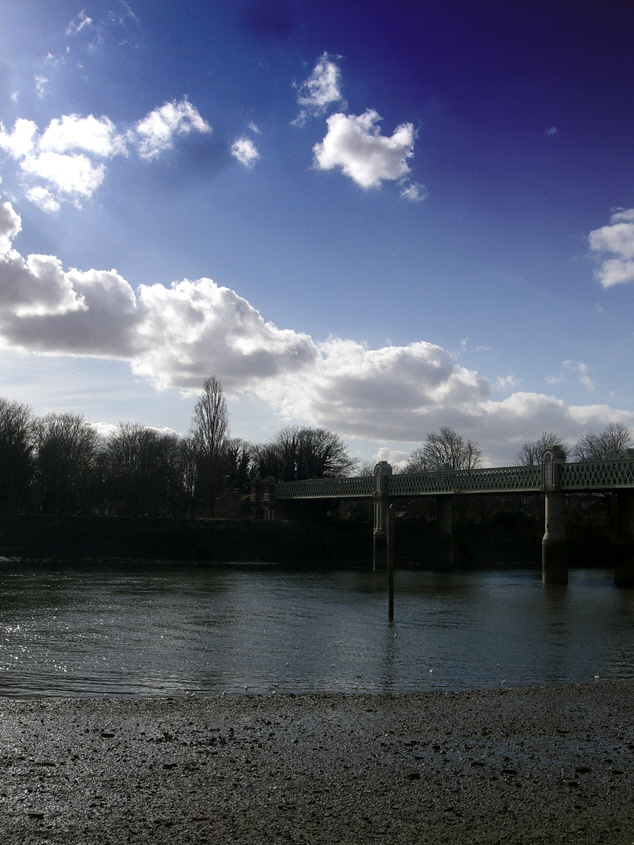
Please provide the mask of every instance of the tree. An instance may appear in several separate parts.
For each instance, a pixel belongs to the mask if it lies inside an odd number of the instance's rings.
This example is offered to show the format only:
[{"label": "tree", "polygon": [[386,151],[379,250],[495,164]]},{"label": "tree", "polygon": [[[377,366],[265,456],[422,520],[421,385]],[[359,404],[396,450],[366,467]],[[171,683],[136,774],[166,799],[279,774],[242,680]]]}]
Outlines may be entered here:
[{"label": "tree", "polygon": [[107,446],[107,480],[106,484],[108,499],[126,515],[136,516],[159,511],[171,506],[173,474],[175,443],[175,437],[138,424],[120,423],[118,430],[109,440]]},{"label": "tree", "polygon": [[338,435],[326,429],[305,427],[287,426],[276,435],[271,443],[256,448],[254,457],[257,474],[261,477],[272,477],[279,481],[301,480],[310,478],[341,477],[348,476],[357,465],[357,460],[350,456],[347,447]]},{"label": "tree", "polygon": [[27,502],[33,471],[32,453],[33,447],[33,418],[31,409],[26,405],[0,397],[0,508],[12,514]]},{"label": "tree", "polygon": [[226,402],[221,383],[216,377],[212,376],[204,380],[202,392],[195,405],[190,428],[190,434],[201,453],[205,454],[211,461],[215,461],[219,456],[225,441],[229,434],[228,415]]},{"label": "tree", "polygon": [[213,376],[204,380],[202,392],[195,405],[189,435],[193,442],[197,459],[197,497],[208,504],[213,515],[216,499],[224,485],[222,466],[222,454],[229,432],[227,407],[221,382]]},{"label": "tree", "polygon": [[249,493],[254,447],[250,443],[240,438],[227,438],[223,450],[224,474],[226,482],[225,486],[243,493]]},{"label": "tree", "polygon": [[620,452],[632,446],[632,431],[629,427],[621,423],[610,423],[600,434],[585,434],[574,447],[573,455],[577,461],[592,461],[616,459]]},{"label": "tree", "polygon": [[473,469],[481,466],[482,460],[481,450],[476,441],[466,440],[453,429],[448,427],[442,427],[439,432],[433,432],[427,435],[425,443],[413,452],[404,471],[410,473],[433,471],[443,469],[447,464],[452,469]]},{"label": "tree", "polygon": [[57,514],[73,512],[90,507],[93,490],[94,472],[99,444],[99,434],[81,415],[72,413],[50,413],[38,420],[36,426],[36,475],[39,504],[43,511]]},{"label": "tree", "polygon": [[[526,466],[542,464],[543,453],[548,449],[556,445],[561,446],[561,440],[555,432],[551,430],[545,430],[537,440],[525,442],[517,454],[518,464]],[[563,450],[567,454],[568,450],[562,445]]]}]

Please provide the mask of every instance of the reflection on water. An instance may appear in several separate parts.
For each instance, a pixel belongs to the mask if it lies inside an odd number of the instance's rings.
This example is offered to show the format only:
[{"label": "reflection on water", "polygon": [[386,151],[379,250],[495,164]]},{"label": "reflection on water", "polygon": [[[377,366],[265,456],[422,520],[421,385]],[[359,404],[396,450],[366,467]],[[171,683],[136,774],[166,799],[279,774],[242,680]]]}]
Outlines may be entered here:
[{"label": "reflection on water", "polygon": [[253,571],[189,567],[123,571],[53,570],[49,568],[4,566],[0,571],[0,695],[213,694],[228,692],[393,691],[484,688],[634,677],[634,592],[615,589],[608,572],[600,570],[571,571],[569,587],[542,587],[539,575],[524,572],[455,574],[395,573],[395,625],[388,625],[384,574],[368,572],[309,572]]}]

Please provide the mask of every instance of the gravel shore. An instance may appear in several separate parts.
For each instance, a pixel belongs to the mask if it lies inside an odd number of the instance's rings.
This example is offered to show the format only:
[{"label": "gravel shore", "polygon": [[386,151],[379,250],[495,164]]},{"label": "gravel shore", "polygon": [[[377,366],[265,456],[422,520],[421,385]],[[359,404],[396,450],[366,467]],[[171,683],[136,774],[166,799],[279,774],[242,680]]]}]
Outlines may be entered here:
[{"label": "gravel shore", "polygon": [[598,683],[591,685],[475,692],[384,695],[227,696],[214,698],[0,699],[0,841],[4,843],[57,843],[101,845],[108,843],[385,843],[555,843],[632,845],[634,840],[634,682]]}]

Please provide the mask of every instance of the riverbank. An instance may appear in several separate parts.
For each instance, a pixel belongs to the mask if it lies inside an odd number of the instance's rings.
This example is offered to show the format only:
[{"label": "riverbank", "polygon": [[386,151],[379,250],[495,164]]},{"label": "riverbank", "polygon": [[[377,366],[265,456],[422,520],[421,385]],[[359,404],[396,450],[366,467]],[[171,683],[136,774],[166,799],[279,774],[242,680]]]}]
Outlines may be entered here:
[{"label": "riverbank", "polygon": [[529,843],[584,845],[630,845],[634,839],[634,682],[477,692],[391,695],[288,695],[182,698],[0,700],[0,835],[4,845],[124,843],[339,843],[468,844]]},{"label": "riverbank", "polygon": [[[141,560],[145,562],[248,563],[276,564],[298,568],[303,566],[370,567],[372,562],[372,529],[369,523],[323,518],[288,520],[210,519],[186,520],[146,517],[132,518],[89,515],[64,516],[19,514],[11,518],[0,516],[0,558],[27,560],[118,562]],[[457,568],[476,566],[539,568],[541,564],[541,535],[516,531],[475,527],[455,534],[454,561]],[[443,542],[432,525],[424,521],[406,520],[397,524],[395,547],[396,565],[402,568],[447,568],[442,561]],[[576,565],[609,565],[603,544],[600,564],[592,546],[585,538],[570,554]]]}]

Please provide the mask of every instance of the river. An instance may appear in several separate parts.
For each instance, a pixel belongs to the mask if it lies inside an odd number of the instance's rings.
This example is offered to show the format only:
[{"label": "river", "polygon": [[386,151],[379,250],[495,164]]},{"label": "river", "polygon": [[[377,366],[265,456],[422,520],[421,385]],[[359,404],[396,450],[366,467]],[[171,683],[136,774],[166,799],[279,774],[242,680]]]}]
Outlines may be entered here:
[{"label": "river", "polygon": [[607,570],[571,570],[569,586],[542,586],[538,573],[521,571],[447,574],[395,572],[395,624],[388,624],[385,574],[359,571],[297,572],[240,568],[172,567],[101,569],[4,564],[0,568],[0,696],[190,695],[293,692],[388,692],[479,689],[634,678],[634,591],[616,589]]}]

